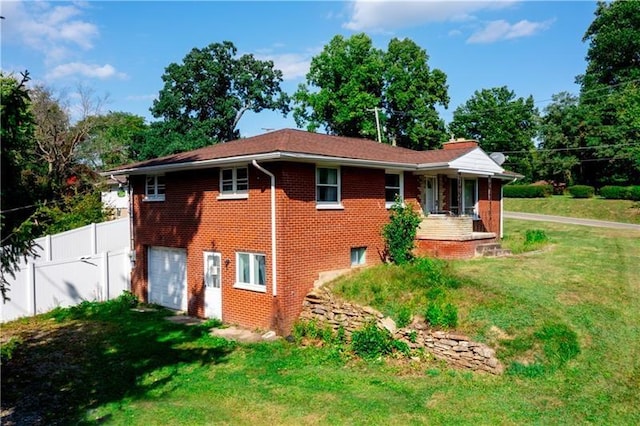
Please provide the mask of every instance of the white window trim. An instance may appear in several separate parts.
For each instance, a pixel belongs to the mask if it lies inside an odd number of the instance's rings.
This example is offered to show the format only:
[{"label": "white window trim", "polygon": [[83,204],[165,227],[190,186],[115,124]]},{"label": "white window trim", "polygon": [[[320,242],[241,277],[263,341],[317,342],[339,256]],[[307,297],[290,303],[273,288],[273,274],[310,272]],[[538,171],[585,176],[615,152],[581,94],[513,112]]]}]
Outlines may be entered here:
[{"label": "white window trim", "polygon": [[[471,217],[476,220],[480,218],[478,212],[478,205],[479,201],[478,197],[479,183],[477,178],[463,178],[462,187],[462,195],[461,199],[462,205],[459,209],[463,214]],[[465,214],[468,207],[465,202],[465,182],[472,181],[474,182],[474,192],[475,192],[474,196],[475,202],[473,206],[473,214],[469,215]]]},{"label": "white window trim", "polygon": [[[266,255],[262,253],[248,252],[236,252],[236,267],[235,282],[232,288],[247,290],[257,292],[266,293],[266,282],[267,278],[266,269]],[[253,276],[254,269],[254,265],[253,258],[256,256],[261,256],[265,257],[265,285],[249,283],[239,282],[239,255],[244,254],[250,255],[250,276]]]},{"label": "white window trim", "polygon": [[[316,165],[315,176],[315,188],[316,210],[343,210],[344,208],[341,201],[341,169],[339,166],[321,165]],[[337,201],[318,201],[318,187],[320,184],[318,183],[319,169],[335,169],[337,172]],[[322,184],[322,186],[332,186],[334,185]]]},{"label": "white window trim", "polygon": [[[249,185],[249,170],[248,166],[237,166],[235,167],[229,167],[221,168],[219,174],[219,194],[217,199],[220,200],[246,199],[249,197],[248,190],[238,190],[237,187],[238,182],[237,179],[237,169],[247,169],[247,188]],[[232,171],[232,185],[233,189],[230,191],[223,191],[223,171],[230,170]]]},{"label": "white window trim", "polygon": [[[351,266],[352,268],[361,267],[366,265],[366,247],[362,246],[358,247],[352,247],[350,251],[351,261]],[[359,263],[354,263],[353,260],[353,254],[354,250],[362,250],[363,254],[362,255],[362,261]]]},{"label": "white window trim", "polygon": [[388,174],[392,174],[399,175],[399,186],[400,184],[399,190],[399,194],[402,201],[402,205],[404,206],[404,172],[400,171],[401,172],[395,171],[385,170],[385,206],[388,210],[389,209],[393,206],[394,202],[390,202],[386,200],[386,189],[391,187],[386,187],[386,175]]},{"label": "white window trim", "polygon": [[[165,194],[158,194],[158,188],[159,186],[158,181],[158,177],[164,177],[164,175],[144,175],[145,191],[145,196],[143,201],[150,202],[158,202],[165,201]],[[153,178],[154,195],[149,195],[149,186],[147,182],[148,178]],[[166,179],[164,185],[164,189],[166,192]]]}]

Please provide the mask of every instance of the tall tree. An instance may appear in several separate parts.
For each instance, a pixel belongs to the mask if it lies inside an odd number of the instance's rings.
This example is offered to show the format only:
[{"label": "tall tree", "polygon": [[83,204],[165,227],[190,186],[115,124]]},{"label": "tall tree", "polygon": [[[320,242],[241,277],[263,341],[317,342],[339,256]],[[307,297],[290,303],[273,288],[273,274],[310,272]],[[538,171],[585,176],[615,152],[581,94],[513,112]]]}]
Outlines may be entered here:
[{"label": "tall tree", "polygon": [[384,57],[384,78],[385,86],[383,102],[384,108],[387,115],[386,126],[386,131],[390,139],[396,142],[400,146],[416,149],[430,149],[440,147],[442,141],[446,139],[445,122],[440,118],[436,109],[437,105],[448,107],[449,97],[447,92],[446,75],[439,69],[430,70],[427,52],[410,39],[400,39],[394,38],[389,43],[387,51]]},{"label": "tall tree", "polygon": [[133,151],[144,139],[148,128],[143,117],[124,112],[109,112],[108,114],[89,117],[85,120],[91,121],[88,135],[77,146],[74,154],[77,161],[90,167],[95,170],[108,170],[135,160]]},{"label": "tall tree", "polygon": [[521,97],[517,98],[514,92],[505,86],[477,91],[467,102],[456,109],[453,114],[453,119],[449,126],[449,131],[457,137],[464,137],[478,140],[481,148],[488,152],[502,151],[508,155],[508,161],[505,166],[513,171],[521,173],[531,180],[534,142],[538,129],[539,113],[531,96],[525,99]]},{"label": "tall tree", "polygon": [[583,41],[589,43],[587,55],[587,67],[584,75],[578,76],[577,81],[581,84],[580,105],[585,111],[586,128],[584,145],[593,149],[594,157],[583,164],[585,182],[593,185],[639,183],[640,179],[640,113],[640,2],[615,0],[611,2],[599,2],[595,12],[595,18],[584,35]]},{"label": "tall tree", "polygon": [[582,179],[581,168],[581,162],[588,153],[582,149],[582,136],[585,124],[578,102],[578,97],[565,92],[553,95],[552,103],[547,106],[541,119],[540,130],[540,142],[536,160],[535,178],[554,181],[571,185]]},{"label": "tall tree", "polygon": [[0,188],[0,233],[1,237],[0,252],[0,289],[3,299],[7,300],[8,278],[16,273],[19,260],[33,252],[35,232],[31,223],[25,223],[34,212],[36,208],[35,204],[42,190],[38,175],[41,168],[35,153],[36,148],[34,136],[34,120],[30,108],[29,92],[26,85],[29,80],[28,72],[24,71],[19,79],[11,75],[0,74],[0,111],[1,123],[0,127],[1,145],[1,174],[2,184]]},{"label": "tall tree", "polygon": [[427,52],[410,40],[391,39],[385,52],[374,47],[369,36],[361,32],[346,39],[339,35],[334,37],[321,53],[312,59],[306,83],[300,85],[294,96],[294,117],[298,126],[313,131],[323,127],[330,134],[378,139],[378,127],[382,138],[387,143],[394,142],[401,146],[419,149],[424,149],[439,146],[444,137],[444,124],[435,109],[436,105],[448,106],[446,76],[442,71],[429,69]]},{"label": "tall tree", "polygon": [[346,39],[339,35],[334,37],[318,56],[312,58],[306,84],[301,84],[294,96],[294,119],[299,127],[306,127],[310,131],[315,131],[323,126],[329,134],[345,136],[377,138],[377,129],[374,108],[382,108],[383,74],[383,52],[374,48],[371,39],[363,33]]},{"label": "tall tree", "polygon": [[72,167],[75,163],[75,153],[77,148],[88,136],[95,122],[90,117],[98,114],[106,98],[95,98],[92,90],[78,85],[77,93],[80,104],[79,119],[75,124],[71,122],[71,114],[62,95],[56,95],[50,88],[40,85],[31,90],[30,94],[33,114],[35,122],[35,139],[37,147],[36,153],[47,166],[49,183],[55,189],[63,186],[67,177],[74,172]]},{"label": "tall tree", "polygon": [[187,149],[230,140],[240,137],[237,124],[246,111],[260,112],[265,109],[280,111],[284,114],[289,113],[289,98],[281,88],[282,72],[274,68],[273,62],[258,60],[251,53],[237,57],[237,49],[231,41],[221,43],[214,43],[202,49],[194,48],[184,58],[182,64],[170,63],[162,77],[164,86],[159,93],[158,99],[154,100],[151,110],[154,117],[163,119],[160,125],[164,134],[176,140],[175,136],[187,142],[187,147],[174,146],[173,152],[183,151]]}]

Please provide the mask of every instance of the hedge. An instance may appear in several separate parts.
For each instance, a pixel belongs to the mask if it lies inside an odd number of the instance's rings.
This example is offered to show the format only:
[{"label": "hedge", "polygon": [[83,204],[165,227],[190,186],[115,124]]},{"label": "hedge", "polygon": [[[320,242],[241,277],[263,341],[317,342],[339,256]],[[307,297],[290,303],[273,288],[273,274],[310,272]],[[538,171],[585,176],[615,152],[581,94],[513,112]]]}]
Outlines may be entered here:
[{"label": "hedge", "polygon": [[600,196],[606,199],[624,199],[629,200],[640,201],[640,186],[603,186],[599,191]]},{"label": "hedge", "polygon": [[573,198],[592,198],[595,193],[594,187],[586,185],[575,185],[567,188],[567,190]]},{"label": "hedge", "polygon": [[553,193],[553,185],[507,185],[503,187],[503,193],[504,197],[511,198],[542,198],[551,196]]}]

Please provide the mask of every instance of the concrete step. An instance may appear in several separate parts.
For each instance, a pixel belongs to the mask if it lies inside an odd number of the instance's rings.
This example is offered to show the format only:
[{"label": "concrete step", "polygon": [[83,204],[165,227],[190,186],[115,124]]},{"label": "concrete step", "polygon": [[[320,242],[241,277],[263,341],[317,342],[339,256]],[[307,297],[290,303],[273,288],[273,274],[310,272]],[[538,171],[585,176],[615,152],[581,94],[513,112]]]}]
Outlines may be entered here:
[{"label": "concrete step", "polygon": [[475,250],[475,255],[479,257],[500,257],[509,256],[512,254],[510,250],[502,248],[500,243],[489,243],[483,244],[477,246]]}]

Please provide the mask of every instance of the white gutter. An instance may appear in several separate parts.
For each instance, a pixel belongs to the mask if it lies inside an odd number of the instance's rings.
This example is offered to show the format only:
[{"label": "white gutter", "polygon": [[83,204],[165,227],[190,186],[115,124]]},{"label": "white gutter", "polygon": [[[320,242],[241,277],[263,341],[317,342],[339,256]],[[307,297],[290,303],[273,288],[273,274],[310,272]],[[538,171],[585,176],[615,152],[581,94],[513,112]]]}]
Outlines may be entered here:
[{"label": "white gutter", "polygon": [[277,296],[277,267],[276,226],[276,222],[275,183],[275,175],[259,165],[255,159],[252,162],[253,166],[270,177],[271,183],[271,235],[272,267],[272,293],[274,297]]}]

